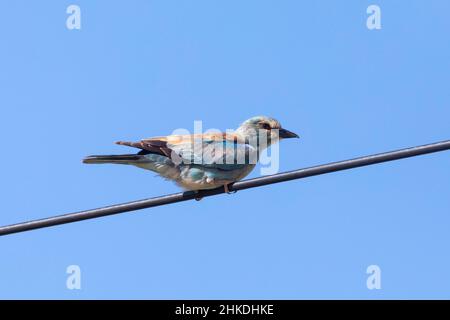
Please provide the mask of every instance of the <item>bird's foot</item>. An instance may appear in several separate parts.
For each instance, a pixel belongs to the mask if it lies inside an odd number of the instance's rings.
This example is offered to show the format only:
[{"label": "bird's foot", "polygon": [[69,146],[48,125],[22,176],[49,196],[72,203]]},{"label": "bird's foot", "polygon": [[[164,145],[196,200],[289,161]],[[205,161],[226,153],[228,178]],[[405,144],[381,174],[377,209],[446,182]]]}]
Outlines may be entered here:
[{"label": "bird's foot", "polygon": [[228,184],[225,184],[224,187],[224,191],[228,194],[233,194],[237,192],[236,190],[230,190],[230,186],[232,186],[232,183]]},{"label": "bird's foot", "polygon": [[199,195],[199,191],[195,191],[196,195],[194,199],[197,201],[199,201],[203,199],[203,197]]}]

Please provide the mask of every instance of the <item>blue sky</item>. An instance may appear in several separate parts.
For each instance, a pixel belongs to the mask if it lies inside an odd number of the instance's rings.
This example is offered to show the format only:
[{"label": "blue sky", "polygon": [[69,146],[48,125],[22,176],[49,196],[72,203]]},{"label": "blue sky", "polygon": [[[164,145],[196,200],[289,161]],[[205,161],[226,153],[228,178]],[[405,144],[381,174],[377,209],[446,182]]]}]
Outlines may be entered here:
[{"label": "blue sky", "polygon": [[[284,171],[384,151],[450,139],[450,44],[448,40],[450,3],[446,1],[260,1],[79,1],[3,1],[0,5],[0,67],[2,156],[0,160],[2,207],[0,225],[177,192],[178,187],[145,171],[123,166],[85,166],[80,161],[85,155],[128,152],[112,142],[168,134],[179,127],[193,130],[193,120],[202,120],[205,128],[231,129],[250,116],[265,114],[277,118],[287,128],[299,133],[302,139],[282,142],[280,170]],[[450,154],[445,152],[209,198],[14,235],[0,238],[0,298],[53,298],[64,299],[123,298],[183,299],[206,298],[363,298],[450,298],[450,195]],[[73,3],[81,7],[81,30],[66,29],[66,7]],[[381,6],[382,30],[368,30],[366,9],[371,3]],[[81,267],[81,290],[66,289],[66,267],[75,264]],[[366,268],[375,264],[381,268],[381,290],[366,289]]]}]

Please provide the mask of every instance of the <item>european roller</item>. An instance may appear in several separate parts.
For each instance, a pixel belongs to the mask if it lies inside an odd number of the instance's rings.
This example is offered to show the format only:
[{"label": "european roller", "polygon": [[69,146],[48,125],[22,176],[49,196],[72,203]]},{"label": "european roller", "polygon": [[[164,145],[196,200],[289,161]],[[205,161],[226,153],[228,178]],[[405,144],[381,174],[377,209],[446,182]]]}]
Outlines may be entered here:
[{"label": "european roller", "polygon": [[134,142],[117,141],[116,144],[133,147],[141,150],[135,154],[107,155],[95,155],[86,157],[83,162],[89,164],[103,164],[107,163],[133,165],[140,168],[152,171],[165,178],[174,182],[184,189],[193,190],[212,189],[222,187],[229,193],[228,185],[244,178],[253,170],[262,152],[272,144],[287,138],[298,138],[297,134],[283,128],[277,120],[266,116],[257,116],[244,121],[234,132],[220,133],[210,133],[186,135],[173,135],[149,138]]}]

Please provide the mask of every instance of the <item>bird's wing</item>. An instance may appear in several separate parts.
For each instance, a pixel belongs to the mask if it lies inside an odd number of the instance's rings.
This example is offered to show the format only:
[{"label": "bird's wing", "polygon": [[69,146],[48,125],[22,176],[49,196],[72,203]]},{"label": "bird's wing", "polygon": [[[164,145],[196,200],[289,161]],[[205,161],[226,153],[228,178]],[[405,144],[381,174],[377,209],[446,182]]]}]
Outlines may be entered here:
[{"label": "bird's wing", "polygon": [[138,142],[126,142],[120,141],[116,144],[131,146],[141,149],[145,152],[160,154],[170,158],[175,161],[192,164],[200,164],[204,166],[214,167],[223,170],[232,170],[237,169],[249,163],[249,159],[255,154],[256,149],[246,142],[241,136],[231,133],[211,133],[207,134],[181,135],[173,135],[162,137],[156,137],[144,139]]}]

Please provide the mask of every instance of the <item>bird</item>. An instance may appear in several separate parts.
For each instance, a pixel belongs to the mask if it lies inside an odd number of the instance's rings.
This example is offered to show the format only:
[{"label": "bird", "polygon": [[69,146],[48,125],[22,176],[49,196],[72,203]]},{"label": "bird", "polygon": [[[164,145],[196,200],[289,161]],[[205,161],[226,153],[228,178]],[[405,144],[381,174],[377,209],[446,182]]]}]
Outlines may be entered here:
[{"label": "bird", "polygon": [[255,116],[245,121],[233,132],[219,132],[198,134],[161,136],[144,139],[136,142],[117,141],[116,144],[140,149],[138,153],[130,154],[108,155],[93,155],[83,158],[83,164],[120,164],[131,165],[154,172],[166,179],[172,181],[185,190],[196,191],[209,189],[224,188],[225,193],[231,193],[230,188],[231,184],[244,178],[253,170],[262,152],[271,145],[283,139],[292,138],[300,138],[297,134],[282,127],[279,121],[273,118],[265,116]]}]

